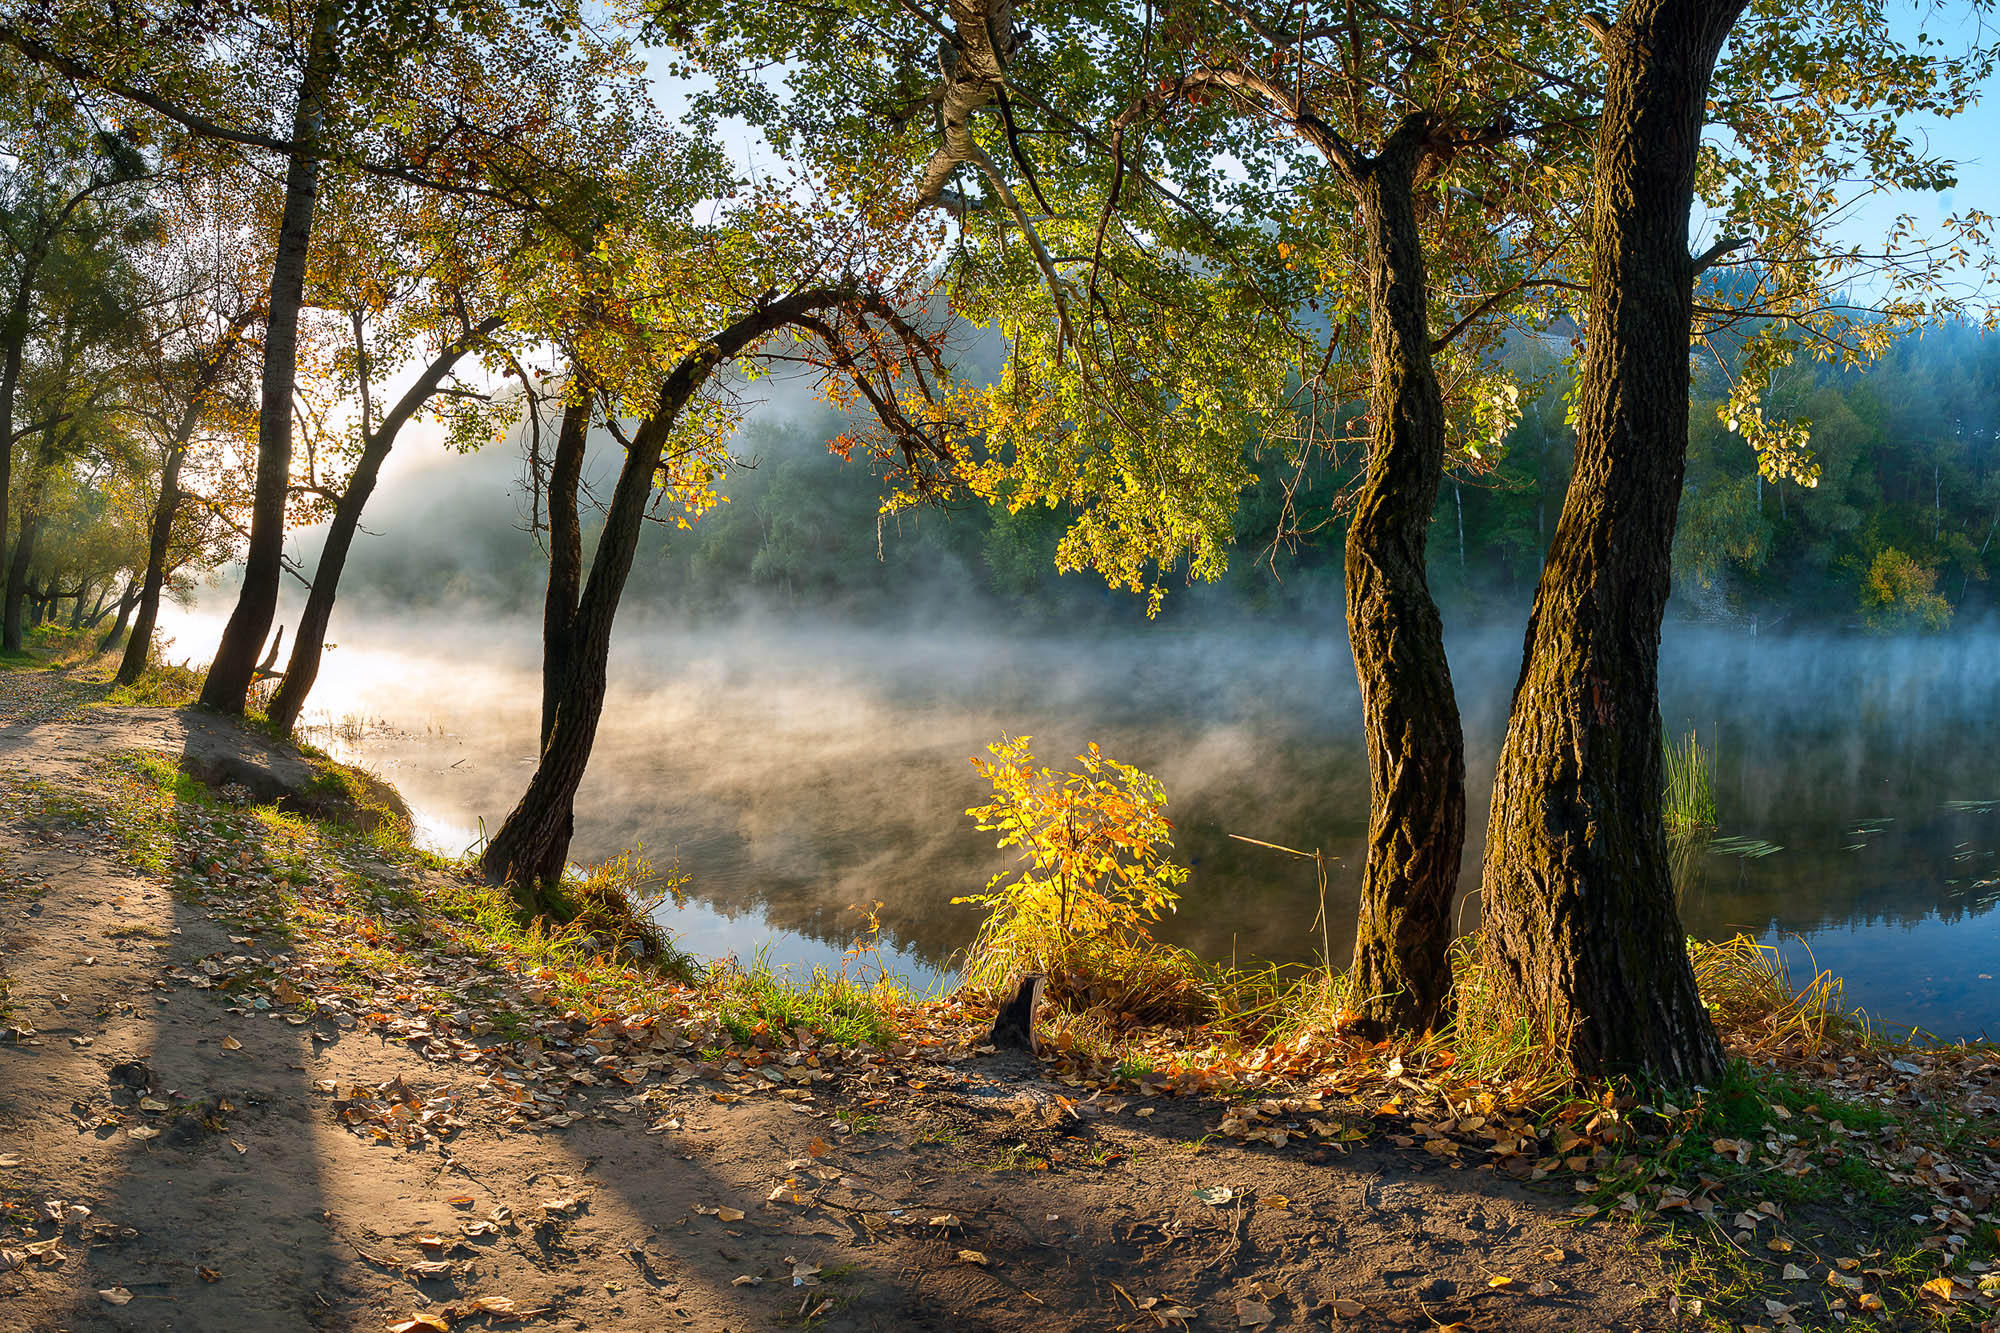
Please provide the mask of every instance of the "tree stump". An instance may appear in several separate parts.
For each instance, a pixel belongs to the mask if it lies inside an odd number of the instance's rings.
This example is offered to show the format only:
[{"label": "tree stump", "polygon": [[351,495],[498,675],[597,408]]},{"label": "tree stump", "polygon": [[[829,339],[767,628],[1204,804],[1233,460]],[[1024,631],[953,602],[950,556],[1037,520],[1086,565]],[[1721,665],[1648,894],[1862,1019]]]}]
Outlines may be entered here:
[{"label": "tree stump", "polygon": [[1017,1049],[1034,1054],[1039,1049],[1034,1027],[1034,1016],[1045,980],[1041,974],[1028,973],[1018,978],[1001,1004],[989,1036],[989,1043],[1000,1050]]}]

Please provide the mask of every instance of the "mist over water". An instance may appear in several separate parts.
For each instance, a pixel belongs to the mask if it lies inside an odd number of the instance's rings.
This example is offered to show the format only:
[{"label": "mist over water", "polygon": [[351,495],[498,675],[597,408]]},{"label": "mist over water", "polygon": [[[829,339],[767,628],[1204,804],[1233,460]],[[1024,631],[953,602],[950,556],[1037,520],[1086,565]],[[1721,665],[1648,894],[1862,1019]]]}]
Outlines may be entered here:
[{"label": "mist over water", "polygon": [[[862,923],[854,907],[880,902],[886,961],[919,984],[941,982],[978,921],[974,909],[949,903],[1012,864],[962,812],[987,794],[967,760],[1002,733],[1034,735],[1040,761],[1062,767],[1088,742],[1161,778],[1191,876],[1179,913],[1160,933],[1207,956],[1310,961],[1320,948],[1311,866],[1228,838],[1231,832],[1337,857],[1328,892],[1334,959],[1346,964],[1368,808],[1356,686],[1344,636],[1252,627],[1019,636],[961,623],[867,629],[749,616],[700,629],[633,618],[619,627],[599,743],[579,798],[574,858],[599,861],[635,844],[690,873],[689,904],[662,914],[697,954],[833,966]],[[1701,938],[1748,932],[1782,947],[1803,984],[1815,963],[1847,979],[1849,996],[1879,1018],[1958,1037],[2000,1028],[1995,901],[2000,898],[2000,724],[1994,717],[2000,642],[1984,634],[1902,641],[1766,637],[1670,624],[1662,662],[1662,717],[1671,736],[1693,729],[1714,752],[1722,836],[1680,873],[1684,921]],[[433,846],[457,853],[502,819],[533,771],[540,643],[531,623],[467,617],[339,625],[308,716],[370,724],[350,755],[402,789]],[[1457,632],[1449,643],[1467,739],[1470,815],[1459,920],[1473,926],[1490,780],[1520,659],[1518,629]],[[199,656],[220,629],[214,608],[175,616],[176,652]]]}]

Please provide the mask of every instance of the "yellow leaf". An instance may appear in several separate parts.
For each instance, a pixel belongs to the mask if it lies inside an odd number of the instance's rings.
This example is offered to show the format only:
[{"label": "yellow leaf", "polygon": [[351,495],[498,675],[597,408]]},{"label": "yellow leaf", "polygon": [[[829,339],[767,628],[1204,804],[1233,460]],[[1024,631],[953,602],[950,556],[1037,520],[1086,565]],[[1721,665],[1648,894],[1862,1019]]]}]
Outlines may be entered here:
[{"label": "yellow leaf", "polygon": [[1950,1277],[1938,1277],[1921,1284],[1921,1290],[1925,1293],[1948,1303],[1956,1300],[1956,1289]]},{"label": "yellow leaf", "polygon": [[1489,1278],[1488,1287],[1502,1289],[1515,1287],[1518,1283],[1514,1277],[1498,1275]]},{"label": "yellow leaf", "polygon": [[961,1261],[983,1267],[990,1265],[988,1258],[983,1252],[967,1249],[962,1249],[957,1252],[958,1257]]},{"label": "yellow leaf", "polygon": [[717,1211],[718,1218],[724,1222],[732,1222],[744,1220],[745,1214],[742,1210],[722,1205]]},{"label": "yellow leaf", "polygon": [[235,1037],[226,1035],[222,1040],[221,1044],[224,1049],[233,1051],[242,1049],[241,1043]]}]

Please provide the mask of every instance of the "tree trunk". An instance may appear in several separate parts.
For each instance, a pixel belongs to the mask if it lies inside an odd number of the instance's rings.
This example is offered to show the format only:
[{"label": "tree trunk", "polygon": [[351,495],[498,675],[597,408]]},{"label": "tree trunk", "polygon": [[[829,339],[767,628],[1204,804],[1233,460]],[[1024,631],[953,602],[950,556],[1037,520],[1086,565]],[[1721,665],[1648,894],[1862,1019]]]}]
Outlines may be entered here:
[{"label": "tree trunk", "polygon": [[[507,883],[523,910],[560,919],[570,913],[558,890],[573,830],[574,800],[591,752],[607,686],[610,635],[622,589],[635,555],[662,443],[673,423],[648,420],[627,452],[598,541],[588,581],[559,641],[561,650],[544,665],[544,738],[539,765],[524,795],[485,849],[481,865],[490,882]],[[565,559],[560,543],[552,542],[551,608],[559,596],[553,566]],[[564,436],[570,436],[571,416],[565,415]]]},{"label": "tree trunk", "polygon": [[1660,811],[1662,764],[1657,690],[1658,652],[1687,443],[1693,268],[1687,246],[1696,156],[1714,61],[1745,0],[1635,0],[1606,38],[1606,91],[1597,149],[1587,334],[1578,386],[1576,466],[1534,603],[1523,667],[1495,780],[1483,884],[1485,960],[1503,1002],[1567,1049],[1579,1075],[1640,1071],[1679,1086],[1714,1079],[1723,1067],[1721,1048],[1697,993],[1675,904]]},{"label": "tree trunk", "polygon": [[581,593],[582,551],[578,498],[592,408],[590,393],[586,390],[582,402],[568,405],[563,416],[551,468],[548,490],[550,534],[550,577],[545,599],[543,690],[538,744],[547,747],[559,712],[561,682],[566,679],[577,611]]},{"label": "tree trunk", "polygon": [[[573,616],[561,617],[558,606],[569,594],[553,569],[545,632],[567,620],[559,653],[545,664],[543,739],[540,761],[525,793],[488,843],[480,858],[487,882],[506,885],[525,912],[561,919],[570,912],[559,887],[573,831],[574,798],[584,775],[604,701],[611,630],[635,552],[664,447],[689,402],[713,372],[782,327],[813,327],[816,312],[854,302],[851,290],[813,289],[759,305],[678,363],[661,388],[657,405],[630,442]],[[565,416],[564,434],[573,442],[573,465],[580,469],[585,418]],[[552,563],[571,559],[558,533],[552,544]],[[565,461],[558,443],[558,471]]]},{"label": "tree trunk", "polygon": [[163,459],[160,490],[152,513],[147,561],[136,606],[136,618],[114,684],[130,685],[140,677],[149,659],[159,604],[167,575],[172,530],[182,496],[178,483],[190,443],[204,413],[208,394],[256,312],[244,310],[233,319],[209,358],[201,365]]},{"label": "tree trunk", "polygon": [[[34,555],[40,524],[39,507],[42,487],[38,478],[31,486],[22,506],[19,532],[8,567],[5,581],[4,604],[0,604],[0,650],[14,654],[23,652],[23,610],[28,591],[27,571]],[[37,623],[42,604],[37,605]]]},{"label": "tree trunk", "polygon": [[471,333],[446,346],[368,437],[348,487],[337,504],[301,616],[285,675],[271,700],[267,716],[283,733],[294,728],[317,676],[339,581],[363,512],[401,429],[432,395],[475,338],[488,335],[500,326],[502,320],[492,317]]},{"label": "tree trunk", "polygon": [[317,193],[319,158],[313,150],[321,137],[334,5],[322,3],[316,16],[311,50],[294,117],[292,139],[298,146],[287,166],[284,201],[268,299],[258,432],[258,456],[250,533],[242,587],[207,674],[200,701],[203,706],[228,714],[242,714],[261,650],[274,617],[280,587],[293,436],[293,394],[297,369],[297,336]]},{"label": "tree trunk", "polygon": [[1446,423],[1428,333],[1425,262],[1415,209],[1414,182],[1431,126],[1427,115],[1407,117],[1376,157],[1363,164],[1356,183],[1369,270],[1371,439],[1368,469],[1345,544],[1346,618],[1361,695],[1371,787],[1370,825],[1351,982],[1364,1026],[1379,1033],[1434,1027],[1449,995],[1450,910],[1462,855],[1465,815],[1463,742],[1437,609],[1426,582],[1426,537],[1442,479]]},{"label": "tree trunk", "polygon": [[111,650],[126,631],[134,608],[138,600],[139,585],[136,579],[129,579],[117,605],[117,616],[112,627],[99,642],[96,653],[101,655]]}]

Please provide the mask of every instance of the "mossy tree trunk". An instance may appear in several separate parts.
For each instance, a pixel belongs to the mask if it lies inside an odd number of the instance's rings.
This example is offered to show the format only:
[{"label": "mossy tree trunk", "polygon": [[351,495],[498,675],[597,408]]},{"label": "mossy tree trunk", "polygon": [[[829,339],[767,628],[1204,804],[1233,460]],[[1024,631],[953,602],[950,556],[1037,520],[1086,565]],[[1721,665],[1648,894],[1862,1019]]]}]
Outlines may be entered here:
[{"label": "mossy tree trunk", "polygon": [[1579,1074],[1642,1072],[1681,1086],[1715,1078],[1723,1053],[1696,990],[1675,905],[1661,819],[1661,736],[1657,702],[1658,652],[1687,440],[1693,263],[1687,248],[1697,151],[1713,64],[1745,0],[1635,0],[1605,38],[1606,90],[1597,148],[1586,344],[1578,389],[1575,471],[1536,595],[1523,664],[1495,782],[1483,880],[1485,955],[1501,997],[1519,1014],[1566,1041]]},{"label": "mossy tree trunk", "polygon": [[1432,126],[1428,115],[1403,120],[1376,156],[1357,163],[1351,173],[1361,215],[1370,315],[1370,448],[1367,471],[1345,543],[1346,618],[1361,695],[1371,789],[1370,823],[1351,980],[1364,1026],[1375,1033],[1434,1027],[1449,997],[1450,912],[1462,856],[1465,816],[1463,740],[1438,611],[1425,579],[1427,533],[1441,483],[1445,446],[1445,416],[1428,333],[1426,266],[1414,194]]}]

